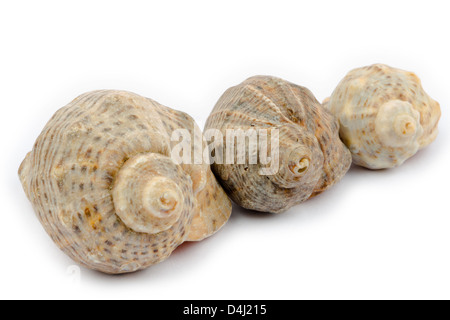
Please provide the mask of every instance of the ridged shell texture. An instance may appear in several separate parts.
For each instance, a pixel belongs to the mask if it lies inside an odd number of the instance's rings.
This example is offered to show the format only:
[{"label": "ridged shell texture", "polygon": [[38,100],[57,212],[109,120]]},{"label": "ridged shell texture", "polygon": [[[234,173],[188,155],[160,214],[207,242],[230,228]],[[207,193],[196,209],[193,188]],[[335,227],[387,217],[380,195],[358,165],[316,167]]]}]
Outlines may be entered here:
[{"label": "ridged shell texture", "polygon": [[369,66],[352,70],[341,80],[329,99],[324,100],[324,106],[340,121],[340,136],[352,153],[354,163],[361,166],[372,169],[392,168],[400,165],[422,148],[428,145],[436,138],[438,131],[437,125],[441,114],[439,103],[433,100],[423,89],[420,80],[414,73],[394,68],[381,64],[376,64]]},{"label": "ridged shell texture", "polygon": [[73,259],[85,266],[108,273],[122,273],[136,271],[166,259],[176,247],[186,240],[200,240],[216,232],[229,218],[231,211],[231,203],[216,181],[208,165],[175,164],[170,157],[172,148],[171,133],[178,128],[188,129],[192,134],[197,128],[193,120],[186,114],[163,106],[154,101],[129,92],[105,90],[83,94],[61,109],[53,116],[37,139],[32,151],[27,155],[18,172],[25,191],[46,231],[60,248]]},{"label": "ridged shell texture", "polygon": [[[279,167],[275,175],[260,175],[260,169],[267,166],[259,162],[255,164],[225,164],[213,163],[212,168],[217,178],[228,194],[236,203],[246,208],[259,211],[282,212],[328,189],[344,176],[351,164],[351,155],[338,136],[339,126],[333,116],[325,110],[308,89],[272,76],[255,76],[227,90],[218,101],[207,121],[205,129],[219,129],[225,138],[228,129],[245,131],[249,129],[277,129],[279,133]],[[226,150],[228,144],[224,138],[222,149]]]}]

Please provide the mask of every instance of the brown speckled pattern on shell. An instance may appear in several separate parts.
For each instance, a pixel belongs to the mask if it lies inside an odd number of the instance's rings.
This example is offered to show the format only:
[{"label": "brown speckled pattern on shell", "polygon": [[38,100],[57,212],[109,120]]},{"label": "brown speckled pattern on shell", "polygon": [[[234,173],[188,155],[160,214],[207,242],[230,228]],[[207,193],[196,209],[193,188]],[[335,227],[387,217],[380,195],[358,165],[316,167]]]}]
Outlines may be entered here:
[{"label": "brown speckled pattern on shell", "polygon": [[[199,240],[217,231],[227,220],[231,212],[231,204],[210,174],[210,170],[207,164],[191,167],[187,165],[175,165],[171,173],[183,193],[182,211],[179,218],[169,229],[153,234],[132,231],[116,214],[112,192],[117,174],[126,161],[141,154],[156,153],[169,160],[171,148],[170,136],[173,128],[195,128],[195,123],[188,115],[163,106],[152,100],[124,91],[103,90],[86,93],[78,97],[65,107],[57,111],[45,127],[19,169],[19,175],[25,191],[46,231],[60,248],[73,259],[87,267],[107,273],[122,273],[135,271],[165,260],[176,247],[186,240]],[[195,197],[205,190],[219,194],[210,198],[210,205],[200,204]],[[194,218],[201,232],[190,235],[191,222]],[[157,163],[153,170],[164,173],[164,161],[159,169]],[[202,217],[195,217],[201,213]]]},{"label": "brown speckled pattern on shell", "polygon": [[[439,104],[435,101],[423,90],[420,80],[414,73],[394,68],[381,64],[375,64],[370,66],[355,69],[349,72],[340,82],[330,97],[323,102],[324,107],[337,117],[340,123],[340,136],[352,153],[354,163],[372,169],[379,169],[395,167],[401,164],[420,149],[428,145],[436,138],[438,130],[437,126],[441,114]],[[384,107],[391,101],[397,102],[399,106],[403,105],[403,110],[397,106],[401,112],[402,116],[406,116],[410,119],[411,129],[407,136],[402,137],[402,128],[395,128],[395,124],[382,122],[394,121],[395,112]],[[385,136],[380,136],[379,131],[388,132]],[[382,112],[391,112],[383,116]],[[394,139],[405,142],[400,143]],[[396,135],[396,130],[400,132]]]},{"label": "brown speckled pattern on shell", "polygon": [[[218,101],[207,121],[205,129],[219,129],[225,137],[227,129],[268,129],[275,128],[279,129],[280,165],[278,173],[274,175],[259,175],[260,164],[212,164],[213,172],[230,197],[238,204],[246,208],[259,211],[282,212],[324,191],[340,180],[351,166],[351,155],[338,136],[338,123],[319,103],[308,89],[271,76],[255,76],[234,87],[227,90]],[[293,150],[301,150],[300,155],[309,158],[310,165],[303,174],[293,177],[289,169],[292,164],[289,154]],[[225,138],[223,142],[226,148]]]}]

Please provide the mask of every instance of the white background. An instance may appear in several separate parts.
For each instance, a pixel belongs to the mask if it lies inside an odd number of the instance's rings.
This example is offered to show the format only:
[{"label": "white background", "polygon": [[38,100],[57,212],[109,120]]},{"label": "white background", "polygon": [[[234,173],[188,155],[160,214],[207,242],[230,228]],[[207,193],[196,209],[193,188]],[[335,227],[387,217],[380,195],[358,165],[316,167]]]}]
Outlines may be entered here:
[{"label": "white background", "polygon": [[[449,134],[450,21],[448,1],[229,1],[49,1],[2,1],[0,5],[0,60],[1,154],[0,298],[51,298],[224,299],[317,299],[374,299],[450,298]],[[78,276],[72,272],[74,262],[57,249],[39,223],[20,185],[17,172],[20,163],[53,113],[83,92],[98,89],[125,89],[152,98],[163,104],[190,113],[202,127],[210,111],[223,91],[253,75],[262,74],[274,75],[309,88],[321,102],[329,95],[343,76],[352,68],[379,62],[418,73],[426,91],[441,104],[442,116],[437,141],[398,168],[380,172],[353,167],[340,183],[327,192],[280,215],[251,213],[235,207],[229,223],[217,234],[204,242],[184,244],[165,262],[138,273],[121,276],[109,276],[82,268]]]}]

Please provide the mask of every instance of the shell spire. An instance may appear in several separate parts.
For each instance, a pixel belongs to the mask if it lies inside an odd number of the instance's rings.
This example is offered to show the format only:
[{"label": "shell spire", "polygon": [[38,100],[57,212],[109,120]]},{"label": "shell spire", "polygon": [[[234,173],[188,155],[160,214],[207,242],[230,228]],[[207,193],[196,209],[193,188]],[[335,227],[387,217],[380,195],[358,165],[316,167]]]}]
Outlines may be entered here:
[{"label": "shell spire", "polygon": [[398,100],[390,100],[381,106],[379,111],[375,120],[375,132],[377,133],[382,144],[391,147],[402,147],[409,146],[416,151],[419,147],[418,138],[423,134],[423,129],[420,123],[420,113],[414,109],[410,102]]},{"label": "shell spire", "polygon": [[116,213],[129,228],[137,232],[141,232],[150,234],[154,234],[165,231],[178,221],[183,211],[192,209],[189,205],[188,199],[193,197],[192,185],[186,180],[181,178],[183,175],[182,169],[178,166],[174,164],[170,158],[159,154],[151,153],[136,156],[126,161],[124,165],[118,173],[112,192]]}]

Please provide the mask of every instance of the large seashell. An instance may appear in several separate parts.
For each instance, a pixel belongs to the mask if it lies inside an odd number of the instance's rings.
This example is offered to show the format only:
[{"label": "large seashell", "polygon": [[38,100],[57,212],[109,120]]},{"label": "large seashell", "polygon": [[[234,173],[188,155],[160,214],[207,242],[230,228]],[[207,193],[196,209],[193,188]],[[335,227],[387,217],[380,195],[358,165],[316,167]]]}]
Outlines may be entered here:
[{"label": "large seashell", "polygon": [[[308,89],[271,76],[255,76],[234,87],[230,88],[222,95],[208,119],[205,128],[205,133],[210,129],[218,129],[225,137],[228,130],[266,129],[279,134],[278,149],[279,164],[275,174],[261,174],[261,169],[267,166],[258,159],[258,163],[250,164],[248,151],[246,155],[247,163],[242,164],[232,163],[212,163],[212,170],[228,194],[237,204],[253,210],[279,213],[320,193],[329,188],[341,179],[350,167],[351,155],[338,136],[338,122],[320,104]],[[218,145],[215,150],[226,149],[230,147],[224,137],[222,145]],[[260,147],[258,154],[266,153]],[[267,149],[271,151],[272,141]]]},{"label": "large seashell", "polygon": [[400,165],[407,159],[414,155],[418,150],[428,145],[436,138],[438,131],[437,127],[441,113],[439,103],[435,101],[424,92],[419,79],[414,73],[397,69],[381,64],[376,64],[371,66],[355,69],[349,72],[339,84],[330,97],[324,101],[324,106],[337,117],[340,123],[340,136],[352,153],[354,163],[361,166],[372,169],[391,168]]},{"label": "large seashell", "polygon": [[182,241],[200,240],[216,232],[229,218],[231,211],[231,203],[213,176],[208,164],[176,164],[171,157],[171,151],[176,143],[171,141],[171,133],[177,129],[187,129],[192,135],[200,132],[193,119],[184,113],[163,106],[154,101],[129,92],[104,90],[83,94],[58,111],[47,124],[38,138],[32,150],[26,157],[19,169],[19,175],[26,194],[30,200],[42,225],[57,245],[74,260],[87,267],[107,273],[123,273],[135,271],[165,260]]}]

